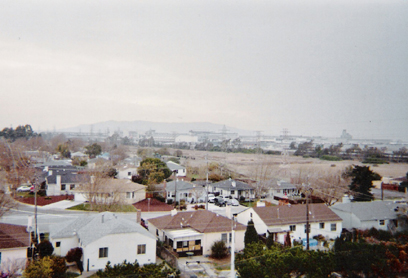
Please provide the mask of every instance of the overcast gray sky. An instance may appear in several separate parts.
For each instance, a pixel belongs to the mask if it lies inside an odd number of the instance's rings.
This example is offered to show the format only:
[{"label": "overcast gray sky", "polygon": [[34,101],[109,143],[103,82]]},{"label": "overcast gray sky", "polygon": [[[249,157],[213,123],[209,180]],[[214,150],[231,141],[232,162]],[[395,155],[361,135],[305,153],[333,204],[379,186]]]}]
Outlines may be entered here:
[{"label": "overcast gray sky", "polygon": [[339,136],[344,128],[355,137],[408,139],[408,1],[311,0],[223,1],[194,0],[178,1],[140,1],[122,0],[101,1],[65,0],[31,1],[1,0],[0,5],[0,128],[30,123],[36,129],[64,128],[110,120],[143,120],[163,122],[185,122],[202,121],[223,124],[243,129],[260,130],[267,134],[281,134],[284,127],[292,134]]}]

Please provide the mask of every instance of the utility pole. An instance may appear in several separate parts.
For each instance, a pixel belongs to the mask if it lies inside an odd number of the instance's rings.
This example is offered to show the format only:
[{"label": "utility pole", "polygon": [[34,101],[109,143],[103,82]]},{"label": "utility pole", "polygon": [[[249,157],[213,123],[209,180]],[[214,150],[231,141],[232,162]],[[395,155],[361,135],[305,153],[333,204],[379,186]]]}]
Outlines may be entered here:
[{"label": "utility pole", "polygon": [[231,213],[231,218],[232,222],[231,231],[231,270],[230,275],[231,278],[235,278],[235,239],[234,222],[234,217],[232,214],[232,210]]},{"label": "utility pole", "polygon": [[312,187],[311,189],[309,185],[309,189],[308,187],[307,192],[309,191],[310,192],[309,195],[306,196],[306,239],[307,241],[306,250],[309,250],[309,238],[310,232],[309,215],[309,198],[312,191]]},{"label": "utility pole", "polygon": [[206,174],[206,210],[208,210],[208,161],[207,156],[208,156],[206,153],[206,158],[205,156],[207,169]]},{"label": "utility pole", "polygon": [[175,203],[175,207],[177,210],[177,180],[176,175],[178,172],[178,170],[174,170],[173,173],[174,173],[175,187],[175,197],[174,201]]}]

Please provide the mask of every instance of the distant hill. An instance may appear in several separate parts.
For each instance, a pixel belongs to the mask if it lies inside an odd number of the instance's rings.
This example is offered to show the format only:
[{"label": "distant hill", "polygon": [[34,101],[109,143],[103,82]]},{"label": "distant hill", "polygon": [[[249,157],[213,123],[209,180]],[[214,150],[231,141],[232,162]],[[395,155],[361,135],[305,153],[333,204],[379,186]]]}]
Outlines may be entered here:
[{"label": "distant hill", "polygon": [[[115,131],[119,130],[123,132],[126,137],[130,131],[136,131],[142,134],[151,129],[156,131],[158,133],[187,133],[191,130],[200,131],[221,132],[224,125],[205,122],[179,123],[150,122],[150,121],[108,121],[92,124],[81,125],[70,128],[60,129],[57,131],[66,132],[90,132],[91,130],[94,132],[106,132],[108,129],[111,134]],[[237,133],[240,135],[254,135],[255,131],[243,130],[228,126],[226,126],[228,133]]]}]

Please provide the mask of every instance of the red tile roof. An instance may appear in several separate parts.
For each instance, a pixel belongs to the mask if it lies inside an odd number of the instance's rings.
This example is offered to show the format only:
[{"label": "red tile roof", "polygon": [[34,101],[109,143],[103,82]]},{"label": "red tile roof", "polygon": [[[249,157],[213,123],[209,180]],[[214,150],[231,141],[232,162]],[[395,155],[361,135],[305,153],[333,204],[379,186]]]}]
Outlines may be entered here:
[{"label": "red tile roof", "polygon": [[[222,232],[231,230],[231,220],[226,217],[222,216],[210,211],[204,210],[196,210],[198,211],[177,212],[177,214],[173,216],[169,215],[155,218],[147,220],[151,223],[156,227],[160,229],[177,229],[190,228],[194,229],[199,232],[203,233]],[[235,222],[234,230],[246,230],[246,226],[236,222]]]},{"label": "red tile roof", "polygon": [[147,199],[145,199],[134,204],[132,205],[136,208],[142,211],[142,212],[155,211],[171,211],[174,207],[165,203],[159,201],[159,200],[152,198],[150,200],[150,206]]},{"label": "red tile roof", "polygon": [[29,234],[26,230],[26,226],[21,226],[9,224],[6,224],[0,223],[0,249],[13,248],[24,247],[28,247],[30,242],[29,235]]}]

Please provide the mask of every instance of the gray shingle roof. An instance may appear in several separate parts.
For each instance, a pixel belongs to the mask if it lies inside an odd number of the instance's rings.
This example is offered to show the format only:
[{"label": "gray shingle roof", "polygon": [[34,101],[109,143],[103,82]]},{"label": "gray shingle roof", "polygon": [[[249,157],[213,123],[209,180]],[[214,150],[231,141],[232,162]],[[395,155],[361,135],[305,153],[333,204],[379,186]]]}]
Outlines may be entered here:
[{"label": "gray shingle roof", "polygon": [[[202,186],[194,184],[190,182],[188,182],[181,180],[177,180],[177,186],[177,190],[189,190],[195,188],[202,188]],[[169,191],[174,191],[175,189],[175,183],[176,183],[173,179],[173,181],[169,182],[166,183],[166,190]]]},{"label": "gray shingle roof", "polygon": [[363,221],[374,220],[397,219],[397,212],[394,210],[398,207],[402,207],[402,204],[395,203],[392,201],[374,201],[372,202],[359,202],[341,203],[333,205],[331,208],[334,211],[338,210],[340,211],[352,213],[356,215],[359,219]]},{"label": "gray shingle roof", "polygon": [[[213,187],[225,189],[245,190],[249,190],[254,189],[252,186],[246,183],[240,181],[230,180],[226,180],[218,182],[211,184],[212,188]],[[235,182],[235,186],[233,186],[234,184]]]},{"label": "gray shingle roof", "polygon": [[172,171],[177,170],[181,170],[186,168],[178,164],[171,161],[167,161],[169,162],[166,162],[167,167]]},{"label": "gray shingle roof", "polygon": [[85,246],[94,241],[108,235],[130,233],[138,233],[151,238],[156,239],[149,232],[137,223],[120,217],[110,212],[104,212],[102,213],[84,216],[63,225],[60,224],[51,226],[50,236],[53,238],[67,238],[77,236]]}]

